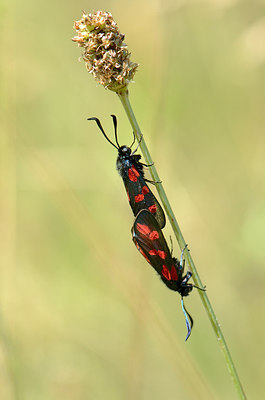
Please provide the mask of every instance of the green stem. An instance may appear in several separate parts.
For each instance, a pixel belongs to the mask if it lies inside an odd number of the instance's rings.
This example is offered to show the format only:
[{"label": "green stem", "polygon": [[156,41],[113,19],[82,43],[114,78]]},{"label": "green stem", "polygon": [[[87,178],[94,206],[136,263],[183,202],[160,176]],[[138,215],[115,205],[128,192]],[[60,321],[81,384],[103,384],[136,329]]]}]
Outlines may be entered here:
[{"label": "green stem", "polygon": [[[226,361],[227,367],[237,391],[239,398],[245,400],[246,397],[230,353],[223,334],[207,295],[205,291],[200,290],[198,291],[217,338]],[[186,243],[169,202],[163,187],[162,182],[156,185],[157,190],[177,240],[181,249],[184,249]],[[142,134],[134,114],[129,99],[129,93],[127,89],[117,93],[121,101],[134,132],[139,142]],[[158,174],[144,139],[143,137],[140,144],[141,150],[147,164],[152,164],[149,169],[153,180],[157,182],[161,182]],[[191,256],[191,255],[187,248],[184,253],[186,262],[189,264],[192,274],[193,280],[196,286],[203,287],[202,283]]]}]

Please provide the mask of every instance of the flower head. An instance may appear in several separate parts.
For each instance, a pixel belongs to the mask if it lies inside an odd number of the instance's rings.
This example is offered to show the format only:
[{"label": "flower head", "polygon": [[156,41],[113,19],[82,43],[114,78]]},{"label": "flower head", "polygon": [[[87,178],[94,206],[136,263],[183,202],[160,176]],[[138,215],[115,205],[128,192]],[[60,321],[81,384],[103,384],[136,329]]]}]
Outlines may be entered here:
[{"label": "flower head", "polygon": [[78,43],[78,46],[85,48],[82,55],[85,62],[88,72],[92,73],[95,79],[106,88],[117,92],[122,89],[127,87],[134,75],[138,66],[139,65],[130,61],[130,54],[124,41],[124,35],[120,33],[119,29],[111,14],[107,12],[97,11],[95,14],[89,14],[83,13],[82,19],[74,23],[74,28],[78,34],[72,40]]}]

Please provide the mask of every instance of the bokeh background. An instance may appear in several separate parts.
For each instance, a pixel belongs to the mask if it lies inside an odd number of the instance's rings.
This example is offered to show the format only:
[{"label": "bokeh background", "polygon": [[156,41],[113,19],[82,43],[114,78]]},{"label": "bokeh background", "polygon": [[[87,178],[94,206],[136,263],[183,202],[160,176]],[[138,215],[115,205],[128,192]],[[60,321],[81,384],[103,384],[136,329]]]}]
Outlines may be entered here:
[{"label": "bokeh background", "polygon": [[[131,128],[117,96],[98,86],[79,61],[80,49],[71,41],[73,21],[81,18],[81,9],[89,12],[100,9],[111,12],[125,36],[133,59],[141,65],[129,89],[132,105],[183,233],[222,328],[244,387],[249,399],[264,399],[265,293],[264,251],[265,219],[264,157],[265,5],[262,0],[220,0],[52,1],[38,2],[31,0],[16,3],[6,0],[0,5],[1,49],[1,166],[0,281],[0,398],[4,400],[82,400],[237,399],[236,394],[211,326],[196,290],[186,300],[186,306],[196,322],[190,339],[185,343],[186,329],[178,294],[168,291],[134,247],[130,234],[133,218],[121,180],[115,169],[116,152],[86,117],[98,116],[109,135],[113,133],[110,113],[118,115],[120,143],[129,144],[132,138]],[[168,223],[164,233],[168,236],[173,234]],[[174,255],[181,253],[174,239]]]}]

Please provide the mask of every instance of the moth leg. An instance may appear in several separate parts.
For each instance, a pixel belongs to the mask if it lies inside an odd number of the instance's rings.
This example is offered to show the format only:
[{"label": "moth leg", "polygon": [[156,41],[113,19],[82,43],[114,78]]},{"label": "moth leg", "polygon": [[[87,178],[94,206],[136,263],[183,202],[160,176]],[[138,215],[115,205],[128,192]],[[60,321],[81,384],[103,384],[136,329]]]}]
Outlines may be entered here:
[{"label": "moth leg", "polygon": [[163,183],[161,182],[163,181],[156,181],[145,179],[145,181],[154,185],[159,184]]},{"label": "moth leg", "polygon": [[[138,144],[136,148],[132,153],[132,155],[134,155],[138,149],[143,138],[143,134],[141,134]],[[135,132],[134,135],[135,137]]]}]

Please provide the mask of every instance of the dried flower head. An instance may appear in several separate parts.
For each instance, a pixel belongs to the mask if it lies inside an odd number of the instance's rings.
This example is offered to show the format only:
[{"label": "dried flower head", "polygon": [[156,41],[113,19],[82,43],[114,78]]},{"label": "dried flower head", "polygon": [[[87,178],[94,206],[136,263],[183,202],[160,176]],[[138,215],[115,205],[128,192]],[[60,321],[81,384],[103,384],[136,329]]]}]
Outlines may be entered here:
[{"label": "dried flower head", "polygon": [[132,79],[139,65],[130,61],[130,54],[125,43],[123,43],[125,35],[121,34],[117,25],[110,12],[97,11],[95,14],[85,14],[84,12],[81,20],[75,22],[74,27],[78,34],[72,40],[78,43],[78,46],[84,47],[84,51],[82,55],[86,65],[87,70],[92,73],[95,79],[106,88],[117,92],[126,87]]}]

